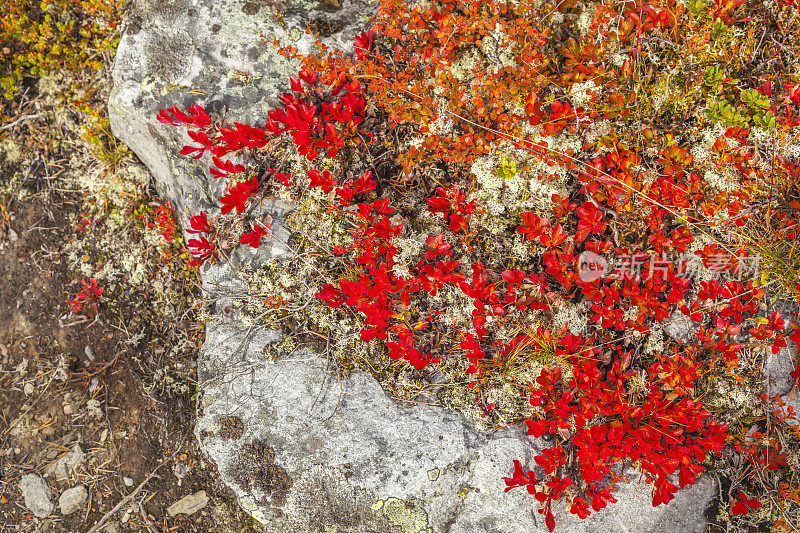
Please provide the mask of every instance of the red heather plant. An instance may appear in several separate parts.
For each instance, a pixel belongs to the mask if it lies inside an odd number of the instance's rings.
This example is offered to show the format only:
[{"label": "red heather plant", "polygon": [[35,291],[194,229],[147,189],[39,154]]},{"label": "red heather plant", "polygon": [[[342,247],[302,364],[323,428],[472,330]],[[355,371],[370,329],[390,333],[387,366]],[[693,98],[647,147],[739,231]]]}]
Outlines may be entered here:
[{"label": "red heather plant", "polygon": [[[360,339],[384,343],[389,358],[406,361],[417,370],[441,363],[443,343],[467,361],[468,387],[480,395],[519,362],[540,367],[538,376],[519,390],[535,410],[524,423],[530,435],[555,441],[536,456],[534,471],[516,461],[506,490],[524,486],[538,502],[549,529],[554,529],[553,503],[566,498],[570,512],[584,518],[617,500],[612,496],[626,466],[636,466],[653,488],[653,506],[670,502],[678,488],[692,484],[705,469],[709,453],[720,451],[732,434],[698,399],[706,377],[716,368],[726,380],[747,381],[737,371],[743,348],[776,351],[800,339],[800,328],[786,335],[787,320],[776,310],[761,320],[756,317],[770,284],[783,283],[800,302],[800,286],[781,280],[721,280],[722,273],[740,274],[752,246],[738,239],[732,228],[748,228],[766,218],[783,238],[796,239],[800,173],[780,154],[772,159],[783,201],[762,209],[767,169],[755,163],[764,155],[746,127],[732,126],[716,137],[703,166],[729,170],[737,179],[732,190],[717,190],[703,179],[690,146],[680,146],[678,137],[642,127],[642,104],[633,88],[644,73],[642,45],[672,34],[677,50],[695,47],[697,35],[749,19],[738,15],[738,2],[687,8],[669,1],[639,7],[629,2],[599,2],[584,31],[549,19],[576,21],[580,9],[574,1],[539,7],[513,2],[432,2],[426,7],[384,0],[375,26],[356,37],[354,58],[340,53],[303,57],[287,46],[283,52],[303,60],[303,68],[263,127],[217,125],[202,108],[160,110],[159,121],[186,128],[195,145],[180,152],[198,158],[210,151],[213,177],[227,179],[227,193],[220,198],[222,218],[191,217],[188,246],[198,262],[226,259],[218,222],[249,216],[256,199],[274,187],[320,189],[331,217],[348,229],[351,238],[331,251],[348,270],[334,272],[337,282],[322,284],[315,296],[331,308],[353,308],[363,320]],[[490,254],[489,209],[475,192],[488,186],[462,166],[500,149],[526,154],[526,171],[539,180],[562,182],[567,195],[552,194],[547,214],[507,205],[502,230],[527,242],[527,258]],[[257,179],[225,155],[253,153],[286,136],[309,162],[353,158],[372,162],[392,156],[401,168],[372,165],[347,175],[335,167],[306,170],[306,180],[293,177],[282,162]],[[696,324],[696,341],[644,357],[640,339],[680,313]],[[424,225],[425,247],[404,271],[399,265],[402,236],[423,208],[434,220]],[[444,310],[428,305],[440,292],[460,292],[472,302],[468,323],[446,323]],[[788,135],[796,126],[796,83],[774,83],[784,115],[773,105],[777,126]],[[552,319],[556,305],[587,304],[586,330],[578,335]],[[374,142],[380,119],[406,139],[410,133],[422,134],[422,142],[387,149]],[[612,272],[587,278],[579,267],[586,254],[607,258]],[[270,224],[256,220],[234,242],[258,247]],[[669,257],[691,252],[715,278],[697,279],[688,260]],[[721,94],[740,108],[758,97],[738,90]],[[783,473],[780,447],[761,458],[767,467]],[[445,180],[428,178],[424,168],[448,160]],[[588,138],[587,130],[600,120],[615,121],[607,133]],[[580,151],[549,147],[577,135],[583,140]],[[509,57],[489,58],[483,42],[497,44]],[[396,196],[415,180],[420,184],[416,199]],[[624,46],[632,55],[616,63],[608,59]],[[758,507],[743,496],[733,512]],[[442,133],[441,117],[455,118],[451,131]],[[463,78],[466,58],[472,61],[465,92]],[[695,240],[712,236],[718,241],[700,247]],[[759,457],[760,450],[738,447],[737,451]],[[749,120],[767,120],[753,110]],[[595,88],[577,88],[591,79]],[[503,170],[501,179],[518,174]]]},{"label": "red heather plant", "polygon": [[159,229],[159,233],[163,236],[166,241],[173,242],[177,229],[177,221],[171,207],[166,205],[159,205],[156,209],[156,222]]},{"label": "red heather plant", "polygon": [[82,290],[78,292],[74,298],[67,301],[68,304],[71,304],[70,311],[76,313],[83,311],[86,305],[91,305],[92,309],[97,313],[97,305],[100,295],[102,295],[105,289],[104,287],[98,287],[98,281],[94,278],[82,278],[81,282],[82,286]]}]

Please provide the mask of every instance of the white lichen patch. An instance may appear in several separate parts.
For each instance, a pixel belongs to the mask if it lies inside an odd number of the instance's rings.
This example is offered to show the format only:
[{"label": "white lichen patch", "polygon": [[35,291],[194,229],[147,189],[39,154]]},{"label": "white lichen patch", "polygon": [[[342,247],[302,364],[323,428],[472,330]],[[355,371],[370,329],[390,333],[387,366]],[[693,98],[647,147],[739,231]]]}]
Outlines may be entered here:
[{"label": "white lichen patch", "polygon": [[568,302],[557,301],[550,305],[554,312],[553,321],[553,325],[554,329],[558,329],[564,324],[566,324],[569,332],[575,335],[583,334],[586,330],[589,317],[589,305],[586,301],[579,304]]},{"label": "white lichen patch", "polygon": [[22,153],[20,144],[10,136],[0,141],[0,158],[11,164],[19,163],[22,159]]},{"label": "white lichen patch", "polygon": [[657,354],[663,352],[665,348],[665,336],[662,329],[659,327],[650,327],[650,333],[646,336],[643,348],[644,354],[649,355]]}]

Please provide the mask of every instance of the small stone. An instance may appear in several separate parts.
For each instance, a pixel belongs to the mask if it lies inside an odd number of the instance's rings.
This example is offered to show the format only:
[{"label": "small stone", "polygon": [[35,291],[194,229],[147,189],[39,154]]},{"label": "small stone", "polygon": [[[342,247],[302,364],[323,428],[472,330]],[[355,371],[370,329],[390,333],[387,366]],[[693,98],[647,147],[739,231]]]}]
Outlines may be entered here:
[{"label": "small stone", "polygon": [[50,498],[50,490],[48,484],[42,477],[37,474],[24,474],[19,483],[19,487],[24,499],[25,507],[29,510],[36,516],[43,519],[52,513],[54,506]]},{"label": "small stone", "polygon": [[9,234],[8,232],[10,242],[16,242],[18,239],[18,235],[15,230],[11,229],[9,229]]},{"label": "small stone", "polygon": [[63,455],[45,470],[45,476],[53,475],[58,482],[67,481],[69,473],[74,473],[85,460],[85,455],[78,443],[76,443],[71,450]]},{"label": "small stone", "polygon": [[664,331],[674,340],[686,344],[690,344],[693,338],[696,334],[695,330],[696,330],[694,322],[689,317],[684,315],[680,311],[675,311],[670,317],[670,319],[664,323]]},{"label": "small stone", "polygon": [[182,514],[191,515],[206,506],[209,500],[209,499],[204,490],[185,497],[172,504],[167,510],[167,513],[172,517],[178,514]]},{"label": "small stone", "polygon": [[123,481],[126,487],[132,487],[134,483],[134,481],[132,478],[128,477],[123,477]]},{"label": "small stone", "polygon": [[30,396],[34,393],[35,389],[33,384],[29,382],[24,385],[23,391],[26,396]]},{"label": "small stone", "polygon": [[59,505],[62,515],[68,515],[80,509],[87,499],[88,495],[87,489],[82,485],[80,485],[64,491],[59,499]]}]

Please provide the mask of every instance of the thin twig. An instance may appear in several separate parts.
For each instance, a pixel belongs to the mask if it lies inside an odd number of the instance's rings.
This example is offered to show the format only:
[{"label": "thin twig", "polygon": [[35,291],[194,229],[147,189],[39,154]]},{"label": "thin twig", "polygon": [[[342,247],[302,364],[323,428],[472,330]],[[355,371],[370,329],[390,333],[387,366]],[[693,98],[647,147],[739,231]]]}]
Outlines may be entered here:
[{"label": "thin twig", "polygon": [[13,122],[2,126],[0,126],[0,131],[13,128],[15,126],[19,123],[25,120],[29,120],[34,119],[41,118],[44,116],[38,113],[33,115],[24,115],[19,118]]},{"label": "thin twig", "polygon": [[144,503],[141,499],[136,503],[138,503],[138,508],[148,530],[153,533],[158,533],[158,531],[152,524],[148,514],[144,507]]},{"label": "thin twig", "polygon": [[182,438],[175,452],[169,457],[156,466],[140,484],[130,494],[126,496],[115,506],[100,519],[87,533],[97,533],[114,514],[127,504],[131,502],[151,479],[155,476],[157,471],[163,466],[175,458],[180,451],[188,433],[187,431]]}]

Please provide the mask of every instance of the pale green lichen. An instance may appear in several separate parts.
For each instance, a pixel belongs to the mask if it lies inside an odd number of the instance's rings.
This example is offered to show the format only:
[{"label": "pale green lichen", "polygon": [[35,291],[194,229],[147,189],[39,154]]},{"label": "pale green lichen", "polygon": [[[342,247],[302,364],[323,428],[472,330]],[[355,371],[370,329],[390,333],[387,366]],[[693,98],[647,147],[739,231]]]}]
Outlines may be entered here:
[{"label": "pale green lichen", "polygon": [[265,513],[261,510],[253,497],[248,495],[240,497],[238,501],[242,509],[249,514],[254,519],[263,525],[267,526],[268,522]]},{"label": "pale green lichen", "polygon": [[414,499],[406,500],[402,500],[398,498],[390,497],[385,500],[377,502],[372,508],[377,512],[381,512],[385,518],[395,525],[401,528],[402,533],[432,533],[432,529],[428,527],[428,515],[421,506],[421,502]]},{"label": "pale green lichen", "polygon": [[10,137],[0,141],[0,158],[3,158],[7,162],[11,164],[19,163],[22,159],[22,153],[20,143]]}]

